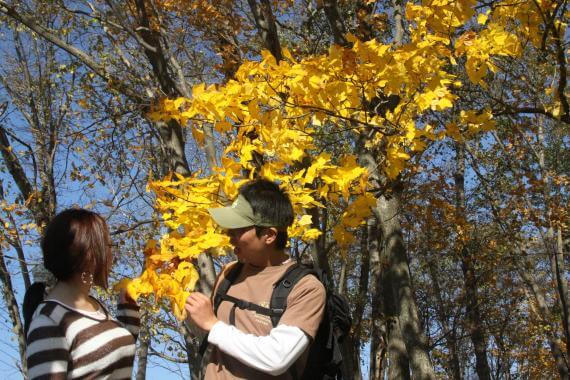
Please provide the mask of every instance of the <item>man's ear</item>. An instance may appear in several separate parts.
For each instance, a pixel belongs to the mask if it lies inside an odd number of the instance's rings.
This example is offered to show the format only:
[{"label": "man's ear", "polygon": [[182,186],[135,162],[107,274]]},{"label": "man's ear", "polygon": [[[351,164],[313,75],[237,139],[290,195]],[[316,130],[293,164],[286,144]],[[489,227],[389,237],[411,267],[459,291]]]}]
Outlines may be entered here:
[{"label": "man's ear", "polygon": [[277,235],[277,229],[274,227],[269,227],[265,229],[263,234],[265,235],[265,242],[269,245],[276,241]]}]

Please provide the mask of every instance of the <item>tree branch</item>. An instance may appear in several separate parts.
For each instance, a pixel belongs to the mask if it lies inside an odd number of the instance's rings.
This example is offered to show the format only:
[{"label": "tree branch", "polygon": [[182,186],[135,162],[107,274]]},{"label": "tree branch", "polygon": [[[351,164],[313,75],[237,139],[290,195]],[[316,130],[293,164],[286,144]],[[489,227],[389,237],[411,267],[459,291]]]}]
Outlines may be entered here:
[{"label": "tree branch", "polygon": [[338,11],[337,2],[336,0],[324,0],[323,3],[323,9],[333,34],[334,42],[339,45],[346,47],[350,45],[344,36],[346,33],[344,24]]},{"label": "tree branch", "polygon": [[142,225],[149,224],[157,222],[161,222],[164,220],[160,219],[149,219],[151,220],[146,220],[138,222],[130,226],[126,226],[122,225],[120,226],[115,230],[111,232],[110,233],[111,236],[117,235],[131,231],[135,230],[137,228]]},{"label": "tree branch", "polygon": [[3,0],[0,0],[0,13],[2,13],[19,23],[24,25],[41,37],[59,47],[78,59],[89,68],[98,76],[103,79],[122,93],[142,103],[143,98],[137,93],[132,91],[117,78],[107,72],[105,66],[97,62],[83,50],[70,45],[61,39],[51,30],[35,22],[33,16],[18,12],[15,7],[8,4]]},{"label": "tree branch", "polygon": [[7,133],[3,125],[0,124],[0,153],[3,158],[7,168],[17,185],[24,199],[28,199],[33,193],[33,188],[26,175],[24,170],[9,141]]},{"label": "tree branch", "polygon": [[265,47],[269,50],[278,62],[282,60],[282,54],[274,16],[271,9],[271,6],[268,0],[261,0],[259,5],[256,0],[248,0],[255,22],[255,24],[260,34]]}]

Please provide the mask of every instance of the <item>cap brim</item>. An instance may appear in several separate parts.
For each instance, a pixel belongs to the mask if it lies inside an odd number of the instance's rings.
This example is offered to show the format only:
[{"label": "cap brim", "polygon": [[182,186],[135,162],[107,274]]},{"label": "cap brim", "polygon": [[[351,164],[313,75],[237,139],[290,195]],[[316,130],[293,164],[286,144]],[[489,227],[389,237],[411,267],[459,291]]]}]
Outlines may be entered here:
[{"label": "cap brim", "polygon": [[221,227],[225,229],[234,229],[247,227],[255,225],[252,221],[238,214],[234,208],[230,207],[224,207],[220,208],[214,208],[208,209],[208,211],[215,222]]}]

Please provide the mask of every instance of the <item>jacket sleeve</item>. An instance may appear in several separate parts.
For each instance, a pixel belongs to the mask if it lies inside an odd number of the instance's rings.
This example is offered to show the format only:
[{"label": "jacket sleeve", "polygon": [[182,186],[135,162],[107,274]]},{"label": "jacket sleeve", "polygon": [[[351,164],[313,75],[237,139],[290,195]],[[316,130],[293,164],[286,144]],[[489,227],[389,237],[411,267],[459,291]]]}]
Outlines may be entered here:
[{"label": "jacket sleeve", "polygon": [[299,358],[309,345],[311,339],[299,328],[281,324],[271,330],[268,336],[257,336],[245,333],[232,326],[219,321],[211,329],[208,336],[208,342],[215,345],[222,351],[250,367],[271,375],[279,375],[287,371],[290,366]]},{"label": "jacket sleeve", "polygon": [[118,321],[137,339],[139,333],[140,327],[140,312],[139,308],[136,304],[128,303],[121,303],[117,305],[117,314],[116,316]]}]

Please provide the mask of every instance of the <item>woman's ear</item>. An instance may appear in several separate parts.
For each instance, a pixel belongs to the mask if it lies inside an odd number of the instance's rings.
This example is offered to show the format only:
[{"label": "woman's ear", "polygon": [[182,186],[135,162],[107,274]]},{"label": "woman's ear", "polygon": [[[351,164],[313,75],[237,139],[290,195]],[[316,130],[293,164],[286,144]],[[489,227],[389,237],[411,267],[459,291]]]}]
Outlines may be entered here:
[{"label": "woman's ear", "polygon": [[277,235],[277,229],[274,227],[269,227],[264,230],[265,242],[269,245],[276,241]]}]

